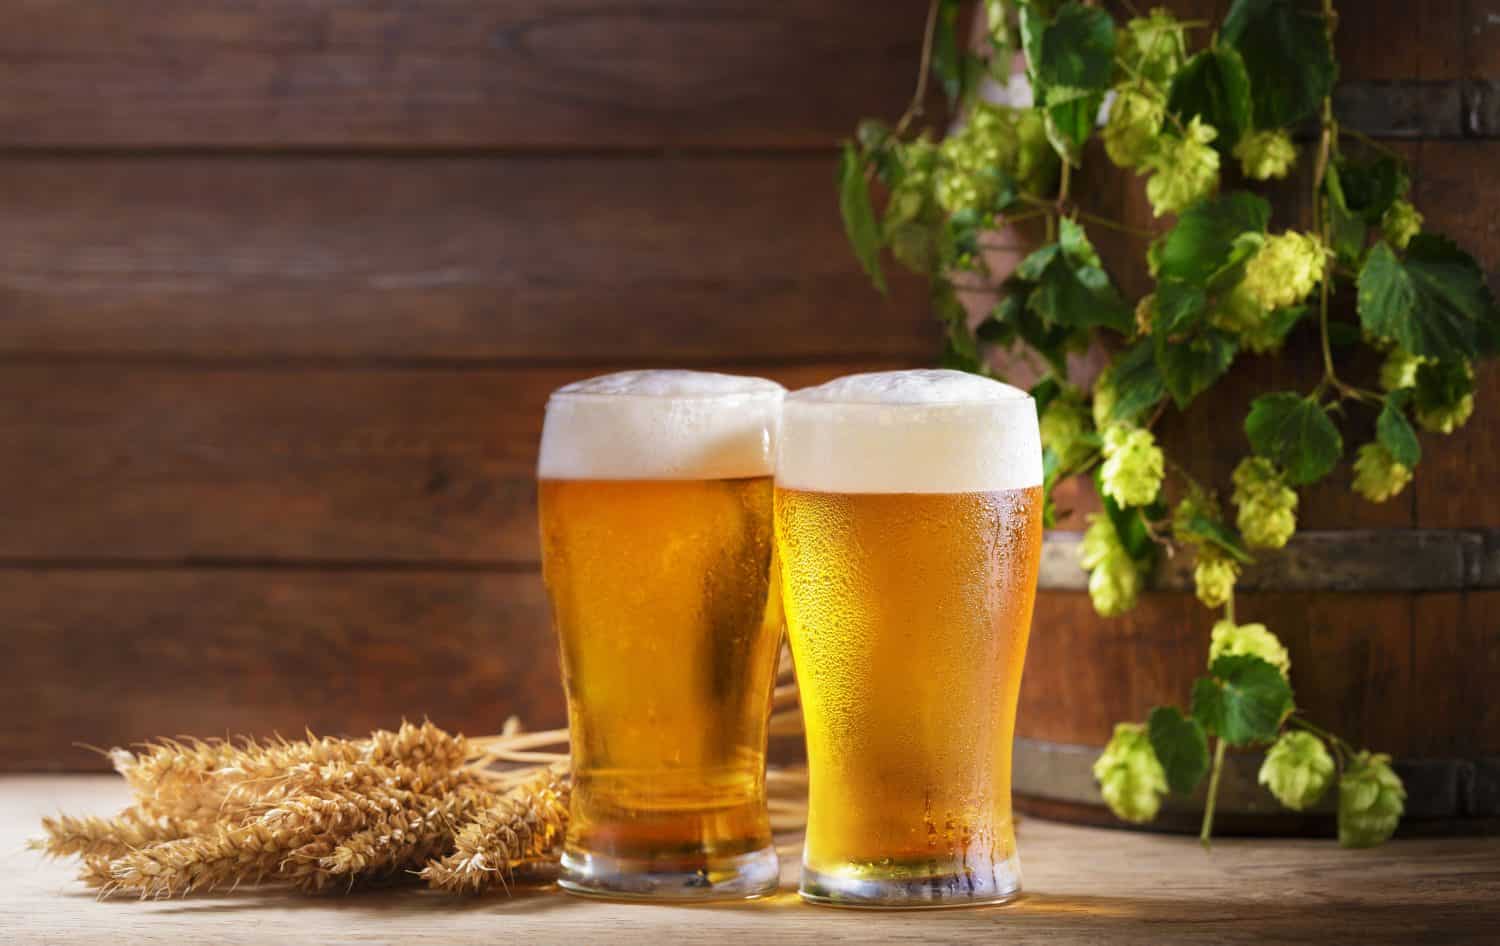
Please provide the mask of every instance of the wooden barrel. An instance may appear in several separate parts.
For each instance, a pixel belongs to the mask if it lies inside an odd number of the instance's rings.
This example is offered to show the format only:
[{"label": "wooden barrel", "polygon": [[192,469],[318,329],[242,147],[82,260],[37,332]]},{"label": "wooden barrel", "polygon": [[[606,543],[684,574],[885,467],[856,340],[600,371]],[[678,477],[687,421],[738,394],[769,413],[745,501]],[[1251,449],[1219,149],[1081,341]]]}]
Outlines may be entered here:
[{"label": "wooden barrel", "polygon": [[[1500,824],[1500,614],[1500,366],[1489,362],[1478,369],[1475,413],[1468,426],[1448,437],[1422,434],[1424,456],[1411,486],[1390,502],[1372,505],[1349,491],[1354,448],[1373,438],[1368,412],[1352,411],[1345,428],[1346,457],[1328,479],[1302,491],[1297,534],[1285,552],[1261,554],[1239,583],[1237,618],[1265,623],[1289,648],[1297,705],[1308,717],[1360,746],[1392,754],[1409,791],[1403,832],[1493,832]],[[1048,538],[1017,728],[1014,786],[1021,811],[1077,821],[1118,824],[1105,809],[1089,770],[1117,721],[1142,721],[1155,704],[1187,705],[1193,679],[1203,674],[1214,614],[1194,600],[1189,561],[1165,561],[1134,610],[1121,618],[1100,619],[1091,606],[1075,554],[1084,515],[1099,508],[1087,485],[1071,483],[1059,491],[1059,505],[1074,511]],[[1500,164],[1496,106],[1500,59],[1493,51],[1500,29],[1479,10],[1370,1],[1344,16],[1337,35],[1343,78],[1334,102],[1341,120],[1401,151],[1411,164],[1414,200],[1431,229],[1454,237],[1486,265],[1492,285],[1500,285],[1500,189],[1491,170]],[[1230,470],[1249,450],[1241,425],[1252,397],[1270,390],[1311,390],[1321,372],[1315,332],[1305,325],[1275,358],[1246,357],[1185,415],[1170,410],[1157,430],[1168,453],[1227,498]],[[1332,794],[1308,816],[1287,812],[1255,784],[1259,753],[1231,754],[1223,780],[1215,829],[1225,833],[1331,833]],[[1138,179],[1112,169],[1096,147],[1074,189],[1082,205],[1133,225],[1157,229]],[[1092,229],[1103,256],[1130,299],[1151,290],[1139,239]],[[1298,175],[1273,187],[1273,229],[1310,227],[1311,160],[1305,147]],[[1203,802],[1170,797],[1154,829],[1196,830]],[[1226,3],[1182,0],[1169,4],[1182,18],[1219,18]],[[1375,365],[1357,362],[1339,370],[1355,378],[1371,378]]]}]

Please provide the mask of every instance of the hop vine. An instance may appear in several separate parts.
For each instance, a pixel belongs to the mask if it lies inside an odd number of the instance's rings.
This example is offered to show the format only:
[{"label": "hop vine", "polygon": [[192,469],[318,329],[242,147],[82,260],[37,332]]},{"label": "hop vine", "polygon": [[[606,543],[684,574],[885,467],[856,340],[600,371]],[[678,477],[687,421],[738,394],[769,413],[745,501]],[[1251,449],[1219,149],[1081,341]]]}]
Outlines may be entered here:
[{"label": "hop vine", "polygon": [[[882,291],[887,257],[927,278],[946,341],[944,364],[990,375],[1000,351],[1042,377],[1032,390],[1041,412],[1047,525],[1067,517],[1051,504],[1052,489],[1069,476],[1091,476],[1105,510],[1088,518],[1079,551],[1093,607],[1106,618],[1130,611],[1162,557],[1189,555],[1196,598],[1216,616],[1204,622],[1206,667],[1185,708],[1157,706],[1145,723],[1120,723],[1094,770],[1107,805],[1126,821],[1150,821],[1167,793],[1190,793],[1208,779],[1202,836],[1209,839],[1226,748],[1267,747],[1259,782],[1282,804],[1299,811],[1334,798],[1343,845],[1379,844],[1399,823],[1405,792],[1386,755],[1349,745],[1295,711],[1291,655],[1272,627],[1235,620],[1236,589],[1257,555],[1274,555],[1297,534],[1300,491],[1348,463],[1350,489],[1371,502],[1391,502],[1419,475],[1422,436],[1449,435],[1467,424],[1474,411],[1475,363],[1500,351],[1500,315],[1480,264],[1449,239],[1428,230],[1399,155],[1340,126],[1330,98],[1336,74],[1333,0],[1234,0],[1222,21],[1183,21],[1162,7],[1118,21],[1098,6],[1077,1],[986,0],[986,48],[965,53],[952,40],[927,48],[912,105],[893,126],[866,121],[845,149],[838,197],[855,256]],[[1242,359],[1278,356],[1293,336],[1321,354],[1322,374],[1309,389],[1263,391],[1243,419],[1247,453],[1232,472],[1226,506],[1158,443],[1153,428],[1168,411],[1186,412]],[[1158,225],[1147,233],[1091,211],[1073,193],[1074,169],[1094,157],[1088,143],[1097,136],[1110,163],[1138,174]],[[1088,236],[1098,226],[1136,237],[1154,285],[1138,300],[1124,297]],[[990,273],[984,250],[988,232],[1036,218],[1045,223],[1045,242],[1010,272]],[[1300,166],[1312,168],[1305,218],[1273,222],[1270,204],[1251,188],[1288,177]],[[979,87],[987,75],[1006,83],[1015,52],[1022,52],[1033,101],[1025,106],[988,102]],[[946,138],[920,128],[929,65],[958,120]],[[1077,386],[1068,356],[1092,347],[1113,353],[1088,389]],[[1378,389],[1362,387],[1344,374],[1360,346],[1380,353]],[[958,300],[957,289],[992,288],[997,301],[977,324]],[[956,16],[957,0],[933,0],[929,21]],[[1290,130],[1314,123],[1317,141],[1300,149]],[[1346,446],[1343,430],[1373,430],[1374,439]]]}]

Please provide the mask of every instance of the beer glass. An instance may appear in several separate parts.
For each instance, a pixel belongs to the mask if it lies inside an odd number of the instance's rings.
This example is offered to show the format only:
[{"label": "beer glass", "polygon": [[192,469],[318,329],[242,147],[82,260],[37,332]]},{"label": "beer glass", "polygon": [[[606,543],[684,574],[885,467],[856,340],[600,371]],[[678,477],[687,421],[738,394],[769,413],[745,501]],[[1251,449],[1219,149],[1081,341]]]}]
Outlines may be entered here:
[{"label": "beer glass", "polygon": [[851,376],[789,395],[784,406],[775,493],[775,528],[782,595],[806,724],[810,795],[800,894],[811,902],[870,907],[935,907],[1002,902],[1021,887],[1011,811],[1011,753],[1015,713],[1040,563],[1043,465],[1035,404],[1024,392],[988,379],[952,371],[906,371]]},{"label": "beer glass", "polygon": [[688,371],[646,371],[608,375],[560,388],[548,401],[538,464],[542,567],[560,647],[571,734],[572,800],[560,884],[578,894],[659,899],[750,898],[774,890],[779,873],[765,804],[765,758],[768,715],[782,620],[771,572],[774,543],[771,516],[773,451],[784,388],[767,380]]}]

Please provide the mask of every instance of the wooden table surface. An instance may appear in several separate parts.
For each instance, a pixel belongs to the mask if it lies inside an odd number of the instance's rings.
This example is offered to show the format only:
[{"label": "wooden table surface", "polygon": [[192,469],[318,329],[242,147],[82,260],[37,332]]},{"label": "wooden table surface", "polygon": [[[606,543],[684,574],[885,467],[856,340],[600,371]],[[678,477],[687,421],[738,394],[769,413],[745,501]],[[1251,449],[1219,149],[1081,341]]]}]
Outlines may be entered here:
[{"label": "wooden table surface", "polygon": [[261,943],[374,944],[421,940],[443,943],[711,943],[728,946],[756,943],[1160,943],[1165,942],[1500,943],[1500,839],[1402,840],[1372,851],[1342,851],[1329,841],[1224,839],[1207,854],[1190,838],[1075,827],[1029,819],[1020,830],[1027,893],[1012,905],[984,909],[879,913],[814,908],[795,896],[796,838],[783,849],[783,891],[767,901],[713,906],[665,906],[582,901],[549,889],[463,900],[419,889],[311,899],[272,889],[160,902],[100,901],[74,881],[72,863],[48,861],[24,846],[46,812],[111,813],[127,798],[122,782],[109,776],[14,776],[0,778],[0,863],[7,880],[0,888],[0,943]]}]

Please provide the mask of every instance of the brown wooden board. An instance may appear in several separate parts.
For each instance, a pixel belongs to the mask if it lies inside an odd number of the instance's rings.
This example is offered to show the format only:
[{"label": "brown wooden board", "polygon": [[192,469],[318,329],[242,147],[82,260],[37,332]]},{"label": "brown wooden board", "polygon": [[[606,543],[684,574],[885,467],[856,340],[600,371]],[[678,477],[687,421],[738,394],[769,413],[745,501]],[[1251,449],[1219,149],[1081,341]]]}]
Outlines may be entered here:
[{"label": "brown wooden board", "polygon": [[533,729],[565,723],[555,647],[540,577],[533,569],[514,573],[408,570],[358,571],[331,569],[119,569],[75,571],[0,570],[0,619],[6,631],[6,659],[0,662],[0,768],[11,770],[108,768],[107,759],[79,744],[105,748],[165,736],[300,735],[306,726],[321,733],[362,733],[426,716],[442,726],[477,736],[498,732],[509,714],[516,713]]},{"label": "brown wooden board", "polygon": [[835,158],[817,154],[776,158],[515,157],[491,158],[0,157],[0,355],[68,355],[260,360],[298,356],[326,359],[686,362],[869,355],[932,358],[939,337],[920,284],[893,272],[893,297],[882,298],[860,271],[842,233],[833,181]]},{"label": "brown wooden board", "polygon": [[[1496,598],[1495,592],[1470,593],[1469,604],[1459,607],[1457,595],[1278,593],[1239,594],[1237,611],[1240,622],[1262,622],[1284,641],[1292,657],[1291,679],[1299,708],[1312,720],[1359,744],[1405,757],[1495,754],[1500,751],[1500,729],[1483,708],[1497,679],[1495,618],[1482,607]],[[1038,596],[1018,719],[1018,736],[1052,742],[1103,746],[1116,722],[1141,721],[1155,704],[1187,707],[1193,679],[1205,672],[1211,627],[1217,617],[1188,594],[1158,593],[1143,595],[1137,608],[1121,618],[1100,620],[1083,593],[1045,592]]]},{"label": "brown wooden board", "polygon": [[[535,563],[534,467],[545,402],[552,389],[603,368],[432,370],[192,370],[163,366],[14,364],[0,368],[0,519],[0,560],[73,563],[245,561]],[[798,387],[851,372],[912,362],[848,362],[798,366],[749,364],[738,369]]]},{"label": "brown wooden board", "polygon": [[475,3],[468,0],[383,0],[358,4],[268,0],[162,0],[148,4],[53,0],[5,5],[0,14],[0,139],[10,146],[86,147],[231,146],[248,147],[513,148],[828,147],[865,114],[897,115],[912,94],[926,5],[835,0],[769,5],[726,0],[672,0],[646,5],[630,0],[545,0],[541,2]]}]

